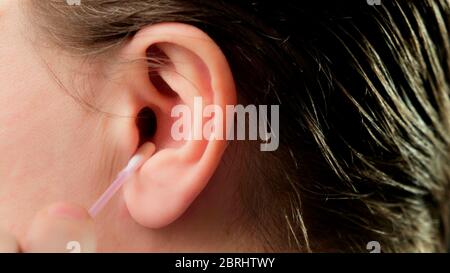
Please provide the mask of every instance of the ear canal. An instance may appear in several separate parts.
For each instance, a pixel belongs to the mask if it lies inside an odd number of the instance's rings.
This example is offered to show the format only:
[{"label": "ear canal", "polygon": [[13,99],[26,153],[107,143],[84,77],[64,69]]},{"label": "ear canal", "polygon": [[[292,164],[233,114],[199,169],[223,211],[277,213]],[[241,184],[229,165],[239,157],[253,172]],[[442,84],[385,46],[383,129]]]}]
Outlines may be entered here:
[{"label": "ear canal", "polygon": [[153,138],[156,132],[157,126],[157,120],[154,111],[147,107],[144,107],[138,114],[136,120],[136,125],[138,129],[139,133],[139,147],[143,145],[145,143],[153,140]]}]

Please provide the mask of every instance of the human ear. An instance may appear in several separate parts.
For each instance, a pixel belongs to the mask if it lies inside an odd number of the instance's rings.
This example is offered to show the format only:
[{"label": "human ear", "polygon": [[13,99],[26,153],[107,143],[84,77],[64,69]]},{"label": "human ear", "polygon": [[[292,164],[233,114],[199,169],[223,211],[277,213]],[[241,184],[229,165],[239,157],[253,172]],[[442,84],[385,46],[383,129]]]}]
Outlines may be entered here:
[{"label": "human ear", "polygon": [[[131,56],[141,59],[147,58],[160,60],[155,68],[149,70],[147,63],[137,63],[128,73],[130,90],[137,90],[133,103],[135,107],[151,109],[156,118],[156,126],[154,136],[140,141],[153,141],[157,150],[153,157],[147,160],[132,180],[124,186],[124,199],[131,216],[140,224],[149,228],[159,228],[168,225],[181,216],[205,187],[219,164],[226,147],[225,132],[218,129],[225,128],[225,118],[213,114],[208,117],[202,116],[198,117],[205,105],[212,105],[222,110],[228,105],[236,105],[236,92],[231,71],[224,55],[216,43],[206,34],[196,27],[179,23],[160,23],[142,29],[121,49],[124,56]],[[191,126],[185,127],[188,138],[174,137],[174,128],[180,120],[173,116],[174,113],[180,115],[179,106],[193,113]],[[202,124],[213,124],[212,128],[217,129],[216,133],[221,135],[204,137]],[[201,121],[200,125],[194,120]],[[201,109],[197,109],[200,103]]]}]

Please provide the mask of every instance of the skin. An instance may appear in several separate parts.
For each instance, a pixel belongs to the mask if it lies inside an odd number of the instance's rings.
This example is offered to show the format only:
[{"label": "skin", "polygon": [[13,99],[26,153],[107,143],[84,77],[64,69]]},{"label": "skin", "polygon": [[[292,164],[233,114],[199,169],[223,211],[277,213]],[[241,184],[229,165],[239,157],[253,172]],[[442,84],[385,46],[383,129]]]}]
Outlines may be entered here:
[{"label": "skin", "polygon": [[[190,89],[182,79],[167,74],[163,77],[178,93],[178,103],[189,105],[194,95],[203,96],[205,101],[222,105],[235,103],[235,93],[233,81],[225,59],[214,42],[195,28],[178,24],[165,24],[147,28],[116,52],[91,60],[75,56],[54,45],[35,28],[21,6],[26,2],[14,0],[0,0],[0,31],[2,38],[0,45],[0,216],[0,243],[6,252],[23,251],[67,251],[67,242],[74,240],[80,241],[83,251],[141,251],[145,252],[190,251],[258,251],[260,245],[239,225],[232,225],[241,206],[234,196],[236,184],[224,178],[228,170],[221,165],[226,145],[223,141],[174,143],[168,132],[173,121],[166,114],[176,102],[161,95],[148,79],[146,67],[141,64],[111,63],[110,56],[127,61],[146,57],[142,54],[151,44],[164,43],[164,52],[178,64],[171,68],[194,80],[199,90]],[[138,130],[133,117],[145,106],[156,108],[158,127],[153,141],[158,151],[111,201],[98,217],[91,219],[85,210],[100,196],[138,148]],[[188,42],[182,33],[197,37],[196,42]],[[96,110],[85,106],[80,100],[95,106]],[[193,48],[183,46],[189,43]]]}]

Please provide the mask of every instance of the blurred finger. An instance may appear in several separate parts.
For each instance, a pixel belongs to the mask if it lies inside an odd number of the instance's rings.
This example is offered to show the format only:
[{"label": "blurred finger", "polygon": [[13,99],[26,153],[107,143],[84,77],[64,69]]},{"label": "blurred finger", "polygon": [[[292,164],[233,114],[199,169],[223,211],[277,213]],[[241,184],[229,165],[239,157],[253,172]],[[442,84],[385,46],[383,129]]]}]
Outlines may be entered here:
[{"label": "blurred finger", "polygon": [[0,231],[0,253],[15,253],[19,252],[19,246],[17,241],[16,238],[12,235],[8,233],[1,230]]},{"label": "blurred finger", "polygon": [[37,214],[33,222],[22,247],[24,252],[39,252],[64,253],[95,252],[96,246],[96,242],[92,220],[85,209],[76,205],[63,203],[59,203],[51,206]]}]

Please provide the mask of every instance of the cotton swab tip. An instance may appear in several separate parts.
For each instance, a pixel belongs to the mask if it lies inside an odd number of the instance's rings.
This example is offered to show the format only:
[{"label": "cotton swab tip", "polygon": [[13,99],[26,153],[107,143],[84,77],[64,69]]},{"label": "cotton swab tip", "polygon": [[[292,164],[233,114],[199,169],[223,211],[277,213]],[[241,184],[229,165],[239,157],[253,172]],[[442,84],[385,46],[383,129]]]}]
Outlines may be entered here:
[{"label": "cotton swab tip", "polygon": [[115,180],[111,184],[108,188],[92,206],[89,210],[89,215],[93,218],[102,210],[107,203],[121,187],[154,153],[156,149],[154,144],[150,143],[147,143],[142,146],[130,160],[125,168],[120,172]]}]

